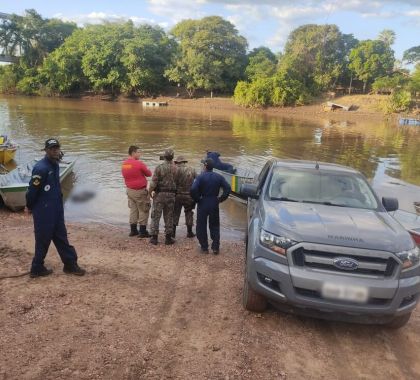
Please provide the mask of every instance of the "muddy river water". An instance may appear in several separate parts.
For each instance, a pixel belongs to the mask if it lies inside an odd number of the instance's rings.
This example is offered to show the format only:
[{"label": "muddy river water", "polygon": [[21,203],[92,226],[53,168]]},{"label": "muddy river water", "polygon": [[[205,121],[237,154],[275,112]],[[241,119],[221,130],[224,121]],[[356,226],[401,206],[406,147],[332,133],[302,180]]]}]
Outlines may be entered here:
[{"label": "muddy river water", "polygon": [[[420,127],[399,127],[393,123],[384,121],[332,122],[326,117],[312,122],[236,112],[189,111],[185,109],[168,107],[155,109],[143,109],[140,103],[121,103],[59,99],[16,97],[0,97],[0,132],[10,135],[20,146],[15,161],[8,165],[8,169],[42,155],[43,141],[49,137],[59,137],[66,159],[77,158],[73,175],[62,185],[67,194],[88,190],[95,192],[95,197],[84,203],[77,203],[67,196],[66,207],[66,220],[82,222],[97,222],[121,226],[127,225],[128,211],[124,185],[120,172],[121,163],[125,156],[129,145],[138,145],[143,153],[142,158],[152,170],[159,162],[159,156],[165,148],[172,147],[175,151],[175,156],[184,155],[197,170],[206,149],[220,151],[224,161],[256,171],[271,157],[304,159],[332,162],[351,166],[361,171],[370,181],[378,194],[398,197],[401,209],[414,212],[413,202],[420,201]],[[246,220],[246,207],[230,199],[221,206],[222,238],[242,238]]]}]

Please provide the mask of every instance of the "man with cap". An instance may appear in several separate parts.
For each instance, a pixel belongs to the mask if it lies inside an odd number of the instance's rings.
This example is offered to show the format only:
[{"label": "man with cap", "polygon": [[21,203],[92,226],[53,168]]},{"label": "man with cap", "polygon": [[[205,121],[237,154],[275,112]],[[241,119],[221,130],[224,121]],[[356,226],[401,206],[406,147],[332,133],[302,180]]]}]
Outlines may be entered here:
[{"label": "man with cap", "polygon": [[165,244],[169,245],[175,243],[172,237],[173,231],[173,218],[175,202],[177,175],[177,168],[173,161],[174,153],[172,149],[166,149],[163,155],[164,162],[156,167],[149,186],[149,190],[153,201],[151,228],[151,236],[150,243],[156,245],[158,244],[158,236],[160,219],[163,213],[165,227]]},{"label": "man with cap", "polygon": [[59,174],[59,162],[62,156],[60,148],[60,144],[57,139],[51,138],[46,140],[44,149],[46,153],[44,158],[37,162],[33,168],[32,175],[26,195],[26,201],[27,209],[32,213],[34,222],[35,242],[35,254],[32,263],[30,274],[32,278],[50,275],[53,271],[44,267],[44,260],[52,240],[64,265],[63,271],[68,274],[72,274],[81,276],[85,274],[85,270],[80,268],[77,263],[77,254],[74,247],[69,244],[64,219],[63,194],[62,196]]},{"label": "man with cap", "polygon": [[[147,181],[146,177],[150,177],[152,173],[144,163],[140,159],[140,152],[139,147],[133,145],[128,148],[129,157],[122,163],[122,173],[127,188],[128,204],[130,211],[129,221],[131,230],[128,236],[137,236],[141,238],[146,238],[150,236],[147,230],[147,224],[149,216],[150,204],[150,200],[147,188]],[[139,224],[139,230],[137,230],[137,224]]]},{"label": "man with cap", "polygon": [[[208,253],[207,218],[209,221],[210,236],[212,240],[211,249],[216,256],[219,252],[220,244],[220,229],[219,204],[228,198],[231,191],[231,187],[224,178],[220,174],[213,172],[214,162],[210,157],[204,161],[204,170],[195,180],[191,188],[191,195],[194,200],[198,204],[197,209],[197,225],[196,229],[197,237],[201,247],[201,253]],[[219,196],[220,189],[224,192]]]},{"label": "man with cap", "polygon": [[177,180],[177,190],[175,202],[174,215],[173,237],[175,237],[176,232],[176,228],[178,225],[182,207],[184,207],[185,219],[187,230],[187,237],[190,238],[196,237],[192,230],[193,226],[193,220],[195,204],[194,200],[191,198],[190,193],[191,186],[197,175],[195,169],[187,165],[187,160],[183,156],[179,156],[175,161],[178,169]]}]

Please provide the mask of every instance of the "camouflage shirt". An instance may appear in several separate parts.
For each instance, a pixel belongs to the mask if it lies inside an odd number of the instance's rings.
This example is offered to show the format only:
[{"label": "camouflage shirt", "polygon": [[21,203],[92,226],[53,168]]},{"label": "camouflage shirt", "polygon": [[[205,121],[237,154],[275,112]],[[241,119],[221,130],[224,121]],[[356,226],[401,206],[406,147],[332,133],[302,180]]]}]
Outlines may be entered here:
[{"label": "camouflage shirt", "polygon": [[176,183],[177,187],[177,192],[178,194],[185,193],[189,194],[190,193],[190,189],[193,182],[197,175],[196,170],[191,167],[188,166],[184,163],[182,163],[177,165],[178,166],[177,181]]},{"label": "camouflage shirt", "polygon": [[154,191],[159,192],[176,192],[177,170],[177,166],[171,161],[166,161],[156,167],[151,180],[149,188],[150,192]]}]

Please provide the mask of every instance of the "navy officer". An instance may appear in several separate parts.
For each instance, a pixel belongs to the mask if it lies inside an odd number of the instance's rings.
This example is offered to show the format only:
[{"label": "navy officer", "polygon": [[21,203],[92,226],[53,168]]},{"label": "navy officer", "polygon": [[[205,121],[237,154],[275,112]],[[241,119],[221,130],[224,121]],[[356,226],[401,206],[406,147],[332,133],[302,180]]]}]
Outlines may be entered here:
[{"label": "navy officer", "polygon": [[[201,247],[201,253],[208,253],[207,218],[209,221],[210,236],[212,240],[211,249],[216,256],[219,252],[220,244],[220,227],[219,204],[228,198],[231,191],[231,187],[224,178],[220,174],[213,172],[214,164],[214,160],[208,157],[204,162],[204,172],[199,175],[192,184],[190,192],[191,196],[197,204],[197,211],[196,234]],[[219,196],[220,189],[224,192]]]},{"label": "navy officer", "polygon": [[27,208],[33,215],[35,238],[35,254],[32,263],[30,274],[31,278],[50,275],[53,271],[44,267],[44,260],[48,251],[51,241],[53,241],[64,265],[63,271],[68,274],[72,274],[81,276],[85,274],[85,270],[79,267],[77,263],[77,254],[75,248],[68,243],[67,232],[64,220],[64,209],[59,174],[59,162],[62,156],[60,148],[60,144],[57,139],[51,138],[45,141],[45,157],[36,163],[33,169],[31,178],[26,196],[26,204]]}]

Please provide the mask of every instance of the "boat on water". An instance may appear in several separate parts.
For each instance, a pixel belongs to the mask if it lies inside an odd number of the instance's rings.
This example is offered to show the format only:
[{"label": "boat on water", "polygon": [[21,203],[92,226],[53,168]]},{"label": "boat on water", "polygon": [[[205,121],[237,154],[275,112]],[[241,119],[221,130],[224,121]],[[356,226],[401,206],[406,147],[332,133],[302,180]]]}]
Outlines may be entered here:
[{"label": "boat on water", "polygon": [[[37,161],[36,159],[26,164],[20,166],[6,174],[0,176],[0,195],[6,207],[7,207],[13,211],[18,211],[24,209],[26,202],[26,192],[28,188],[33,168]],[[60,171],[60,183],[73,171],[74,161],[60,161],[59,165]]]},{"label": "boat on water", "polygon": [[16,151],[18,147],[18,145],[11,140],[9,139],[7,135],[0,135],[0,164],[6,164],[14,159]]},{"label": "boat on water", "polygon": [[399,121],[399,125],[402,126],[406,126],[404,125],[411,126],[420,126],[420,119],[414,118],[400,118]]}]

